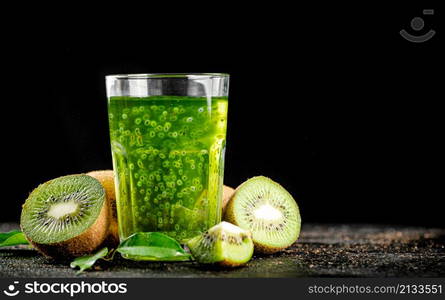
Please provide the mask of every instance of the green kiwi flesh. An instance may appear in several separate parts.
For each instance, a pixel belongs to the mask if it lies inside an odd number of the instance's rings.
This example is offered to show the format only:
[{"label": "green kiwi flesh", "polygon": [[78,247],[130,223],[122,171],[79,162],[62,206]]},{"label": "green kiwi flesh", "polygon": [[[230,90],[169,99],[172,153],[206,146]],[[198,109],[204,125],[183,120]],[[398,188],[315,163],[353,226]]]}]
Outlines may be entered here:
[{"label": "green kiwi flesh", "polygon": [[193,238],[188,241],[187,244],[193,256],[199,263],[208,264],[218,264],[224,266],[234,267],[243,265],[249,261],[252,257],[254,248],[250,232],[242,229],[232,224],[225,222],[221,222],[211,228],[203,234]]},{"label": "green kiwi flesh", "polygon": [[286,248],[293,244],[298,238],[300,232],[301,220],[298,205],[291,195],[280,185],[267,177],[261,176],[257,176],[248,180],[238,187],[228,204],[225,212],[224,219],[244,229],[252,232],[252,238],[255,245],[255,251],[262,253],[273,253]]},{"label": "green kiwi flesh", "polygon": [[107,235],[110,217],[104,189],[98,180],[90,176],[84,175],[70,175],[54,179],[40,185],[32,191],[22,208],[21,219],[21,229],[28,240],[45,255],[56,258],[61,257],[71,257],[80,256],[91,252],[101,245]]}]

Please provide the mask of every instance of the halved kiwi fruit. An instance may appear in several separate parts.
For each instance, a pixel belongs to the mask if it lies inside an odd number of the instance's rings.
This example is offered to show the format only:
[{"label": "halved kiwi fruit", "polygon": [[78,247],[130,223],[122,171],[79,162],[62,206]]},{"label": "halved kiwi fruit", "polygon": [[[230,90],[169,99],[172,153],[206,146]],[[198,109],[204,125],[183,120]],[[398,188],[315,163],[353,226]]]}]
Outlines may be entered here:
[{"label": "halved kiwi fruit", "polygon": [[252,256],[254,248],[250,232],[242,229],[232,224],[225,222],[221,222],[211,228],[203,234],[193,238],[188,241],[187,244],[193,256],[199,263],[208,264],[215,264],[233,267],[240,266],[248,262]]},{"label": "halved kiwi fruit", "polygon": [[101,246],[108,234],[110,222],[110,211],[104,189],[98,180],[88,175],[69,175],[54,179],[40,185],[31,192],[23,207],[21,215],[21,228],[25,236],[35,248],[47,256],[55,258],[68,258],[80,256],[93,252]]},{"label": "halved kiwi fruit", "polygon": [[267,177],[261,176],[250,178],[238,187],[233,195],[226,208],[224,219],[244,229],[252,232],[252,238],[255,245],[255,251],[262,253],[273,253],[286,248],[293,244],[298,238],[300,232],[301,220],[298,206],[293,197],[280,185]]}]

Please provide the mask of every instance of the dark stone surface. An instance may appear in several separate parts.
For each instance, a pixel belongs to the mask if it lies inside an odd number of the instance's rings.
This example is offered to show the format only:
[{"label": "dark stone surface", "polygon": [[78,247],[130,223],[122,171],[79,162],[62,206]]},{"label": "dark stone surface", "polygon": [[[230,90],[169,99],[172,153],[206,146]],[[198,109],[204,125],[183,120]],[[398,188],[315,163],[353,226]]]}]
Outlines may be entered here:
[{"label": "dark stone surface", "polygon": [[[70,269],[68,262],[63,263],[50,261],[26,246],[19,246],[0,249],[0,277],[96,277],[100,278],[119,277],[310,277],[314,276],[319,277],[445,277],[445,230],[436,228],[402,227],[375,225],[326,225],[304,224],[299,241],[290,248],[274,255],[254,256],[247,266],[234,269],[224,269],[199,265],[194,262],[161,263],[153,262],[137,262],[125,260],[116,255],[113,262],[102,261],[95,270],[76,275],[76,271]],[[0,231],[6,231],[18,226],[15,224],[0,224]]]}]

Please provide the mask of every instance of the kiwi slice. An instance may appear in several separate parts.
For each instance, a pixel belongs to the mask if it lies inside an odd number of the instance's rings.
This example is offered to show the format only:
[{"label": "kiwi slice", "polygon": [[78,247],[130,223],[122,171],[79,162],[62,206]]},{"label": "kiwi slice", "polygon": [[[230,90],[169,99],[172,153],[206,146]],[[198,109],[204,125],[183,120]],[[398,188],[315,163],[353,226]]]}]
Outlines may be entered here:
[{"label": "kiwi slice", "polygon": [[293,197],[280,185],[267,177],[259,176],[248,180],[238,187],[229,202],[226,209],[224,219],[242,228],[252,232],[252,238],[255,245],[255,251],[262,253],[273,253],[286,248],[293,244],[298,238],[300,232],[301,220],[298,206]]},{"label": "kiwi slice", "polygon": [[218,265],[234,267],[242,265],[248,262],[252,256],[254,248],[250,232],[247,231],[227,222],[222,222],[217,224],[201,235],[193,238],[188,241],[187,244],[193,256],[199,263],[208,264],[218,264]]},{"label": "kiwi slice", "polygon": [[110,210],[107,203],[105,191],[99,181],[89,175],[70,175],[54,179],[40,185],[31,193],[23,206],[21,217],[21,228],[25,236],[35,248],[47,256],[55,258],[68,258],[80,256],[90,253],[98,249],[106,238],[109,230]]}]

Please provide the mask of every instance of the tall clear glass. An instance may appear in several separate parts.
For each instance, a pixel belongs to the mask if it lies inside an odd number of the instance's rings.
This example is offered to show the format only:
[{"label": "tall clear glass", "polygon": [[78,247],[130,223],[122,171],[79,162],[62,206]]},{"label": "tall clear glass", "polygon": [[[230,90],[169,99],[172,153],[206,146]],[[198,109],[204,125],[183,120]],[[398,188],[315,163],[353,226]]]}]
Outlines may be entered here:
[{"label": "tall clear glass", "polygon": [[221,205],[228,105],[229,74],[129,74],[106,76],[110,135],[113,164],[115,175],[117,208],[120,238],[123,239],[136,232],[162,232],[182,242],[203,232],[221,221]]}]

